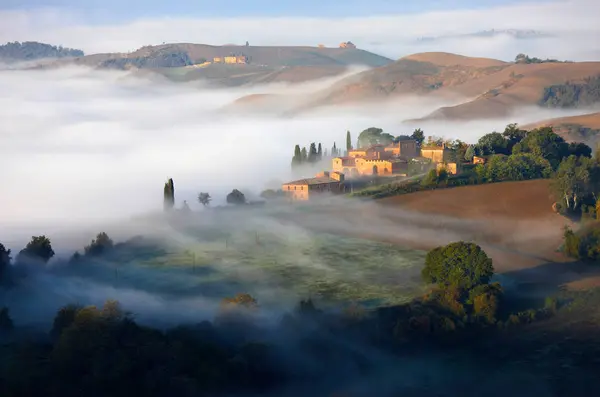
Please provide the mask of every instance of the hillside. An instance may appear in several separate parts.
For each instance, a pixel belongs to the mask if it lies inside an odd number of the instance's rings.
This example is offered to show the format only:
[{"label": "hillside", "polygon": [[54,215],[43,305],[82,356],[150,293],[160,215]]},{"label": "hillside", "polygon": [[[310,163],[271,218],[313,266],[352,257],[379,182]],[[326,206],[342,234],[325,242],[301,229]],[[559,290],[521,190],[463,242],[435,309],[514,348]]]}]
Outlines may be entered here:
[{"label": "hillside", "polygon": [[600,75],[600,62],[560,63],[509,63],[493,59],[475,58],[445,53],[423,53],[404,57],[391,64],[354,75],[340,81],[328,89],[316,94],[315,99],[305,104],[303,108],[312,108],[327,105],[335,105],[389,100],[399,96],[416,95],[459,99],[460,104],[439,109],[424,119],[470,119],[507,116],[515,109],[523,105],[574,107],[590,105],[600,100],[600,92],[597,88],[595,76]]},{"label": "hillside", "polygon": [[555,118],[534,123],[523,126],[524,129],[535,129],[533,128],[552,126],[555,132],[559,134],[568,141],[578,141],[585,142],[594,148],[600,136],[600,112],[586,114],[575,116]]},{"label": "hillside", "polygon": [[[215,46],[200,44],[182,43],[143,47],[131,53],[119,53],[97,54],[79,57],[73,60],[56,62],[53,66],[61,66],[69,63],[104,69],[134,69],[151,70],[175,81],[208,80],[215,85],[234,86],[253,83],[278,82],[299,82],[334,76],[341,73],[350,65],[362,65],[370,67],[377,67],[389,64],[392,60],[360,49],[276,46]],[[250,58],[250,63],[242,65],[209,65],[214,58],[227,56],[232,54],[242,54]]]},{"label": "hillside", "polygon": [[31,61],[41,59],[55,58],[76,57],[84,56],[83,51],[75,49],[65,48],[61,46],[55,46],[43,43],[35,42],[10,42],[4,45],[0,45],[0,61],[7,62],[12,62]]}]

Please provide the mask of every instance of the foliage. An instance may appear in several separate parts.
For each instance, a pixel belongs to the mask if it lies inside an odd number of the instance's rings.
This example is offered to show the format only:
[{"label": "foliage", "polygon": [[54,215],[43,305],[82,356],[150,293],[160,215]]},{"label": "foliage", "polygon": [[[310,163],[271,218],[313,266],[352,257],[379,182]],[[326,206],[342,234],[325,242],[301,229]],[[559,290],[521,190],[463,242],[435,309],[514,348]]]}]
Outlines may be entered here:
[{"label": "foliage", "polygon": [[240,191],[236,189],[235,189],[226,196],[226,202],[229,204],[239,205],[246,204],[246,199],[244,194]]},{"label": "foliage", "polygon": [[509,153],[512,153],[514,146],[522,141],[527,135],[529,131],[520,129],[516,123],[511,123],[513,124],[508,124],[502,134],[504,138],[508,140],[508,145]]},{"label": "foliage", "polygon": [[20,262],[30,260],[37,260],[46,263],[56,254],[52,248],[50,239],[43,235],[41,236],[32,236],[30,241],[25,248],[20,251],[17,257],[17,262]]},{"label": "foliage", "polygon": [[425,136],[423,131],[419,128],[420,129],[415,129],[411,135],[411,138],[415,140],[417,142],[418,146],[421,146],[423,143],[425,139]]},{"label": "foliage", "polygon": [[487,284],[494,273],[492,261],[482,249],[478,245],[461,241],[449,244],[445,246],[436,248],[432,250],[427,254],[424,268],[422,271],[422,276],[425,281],[429,283],[435,283],[441,286],[451,286],[466,289],[470,289],[481,284]]},{"label": "foliage", "polygon": [[171,178],[165,183],[164,188],[164,211],[168,211],[172,210],[175,204],[174,191],[174,186],[173,179]]},{"label": "foliage", "polygon": [[546,63],[569,63],[569,61],[561,61],[554,59],[542,59],[535,57],[532,58],[525,54],[521,53],[515,57],[515,63],[531,64]]},{"label": "foliage", "polygon": [[4,307],[0,308],[0,332],[2,332],[11,331],[14,327],[14,325],[9,313],[9,309],[7,307]]},{"label": "foliage", "polygon": [[483,155],[498,154],[510,154],[509,145],[509,141],[500,133],[496,132],[492,132],[483,136],[478,140],[477,147],[481,149]]},{"label": "foliage", "polygon": [[491,156],[485,164],[479,164],[475,167],[475,171],[478,177],[481,182],[516,181],[541,178],[549,178],[552,173],[552,169],[548,161],[538,156],[528,153],[514,154],[509,156],[497,155]]},{"label": "foliage", "polygon": [[114,58],[106,60],[101,63],[101,68],[118,69],[127,69],[132,67],[137,68],[159,68],[182,67],[188,66],[194,63],[187,52],[183,51],[173,51],[163,50],[161,51],[156,51],[149,55],[140,57]]},{"label": "foliage", "polygon": [[562,84],[558,84],[545,87],[542,97],[539,101],[539,105],[550,108],[573,108],[590,106],[600,102],[600,75],[587,77],[582,82],[569,82]]},{"label": "foliage", "polygon": [[11,261],[11,256],[10,258],[11,251],[10,249],[6,249],[4,245],[0,242],[0,285],[8,280],[8,276],[9,268]]},{"label": "foliage", "polygon": [[366,129],[360,133],[358,139],[358,143],[359,147],[367,147],[373,145],[379,144],[388,145],[394,142],[394,137],[388,133],[384,133],[382,128],[371,127]]},{"label": "foliage", "polygon": [[581,156],[577,157],[572,155],[561,162],[551,184],[558,201],[564,202],[563,208],[568,212],[576,212],[580,210],[582,204],[596,204],[595,197],[600,188],[600,166],[596,160]]},{"label": "foliage", "polygon": [[472,161],[474,156],[475,156],[475,147],[471,145],[466,149],[464,157],[464,160],[471,162]]},{"label": "foliage", "polygon": [[79,57],[84,56],[83,51],[75,49],[65,48],[37,42],[10,42],[4,45],[0,45],[0,58],[4,58],[9,60],[26,61],[48,58]]},{"label": "foliage", "polygon": [[352,144],[351,135],[350,131],[347,131],[346,136],[346,150],[348,153],[351,149],[352,151]]},{"label": "foliage", "polygon": [[563,252],[567,255],[573,258],[586,261],[600,261],[600,223],[595,222],[595,223],[587,225],[576,233],[571,229],[567,227],[564,232],[564,239]]},{"label": "foliage", "polygon": [[544,158],[549,161],[553,169],[557,169],[562,159],[569,156],[569,146],[562,137],[553,132],[552,127],[543,127],[529,132],[525,138],[520,142],[514,145],[512,152],[513,154],[524,153],[530,153]]},{"label": "foliage", "polygon": [[449,178],[449,174],[445,168],[441,168],[438,170],[434,169],[430,169],[426,175],[421,182],[422,187],[436,187],[440,185],[447,185]]},{"label": "foliage", "polygon": [[96,237],[96,238],[91,241],[90,245],[84,247],[84,252],[86,256],[98,256],[102,255],[111,250],[114,246],[113,240],[109,238],[109,236],[104,232],[100,232]]},{"label": "foliage", "polygon": [[202,192],[198,194],[198,202],[204,206],[204,207],[209,206],[212,199],[209,193],[205,192]]},{"label": "foliage", "polygon": [[337,147],[335,141],[331,149],[331,157],[336,157],[340,156],[340,153],[338,148]]}]

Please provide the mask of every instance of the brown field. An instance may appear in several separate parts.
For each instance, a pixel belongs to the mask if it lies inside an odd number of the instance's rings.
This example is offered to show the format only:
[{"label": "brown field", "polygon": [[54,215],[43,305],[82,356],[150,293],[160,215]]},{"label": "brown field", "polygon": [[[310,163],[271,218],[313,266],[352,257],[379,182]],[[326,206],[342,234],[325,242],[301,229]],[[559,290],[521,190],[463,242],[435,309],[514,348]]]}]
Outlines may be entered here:
[{"label": "brown field", "polygon": [[564,225],[574,226],[571,221],[553,212],[548,180],[499,183],[444,189],[406,194],[374,201],[358,202],[340,207],[323,209],[327,214],[327,223],[304,216],[296,221],[307,227],[324,231],[387,242],[413,248],[426,250],[455,241],[471,241],[480,245],[493,260],[496,272],[510,277],[529,292],[539,291],[544,295],[560,286],[575,288],[586,288],[600,284],[600,269],[593,265],[576,263],[558,252],[562,239]]}]

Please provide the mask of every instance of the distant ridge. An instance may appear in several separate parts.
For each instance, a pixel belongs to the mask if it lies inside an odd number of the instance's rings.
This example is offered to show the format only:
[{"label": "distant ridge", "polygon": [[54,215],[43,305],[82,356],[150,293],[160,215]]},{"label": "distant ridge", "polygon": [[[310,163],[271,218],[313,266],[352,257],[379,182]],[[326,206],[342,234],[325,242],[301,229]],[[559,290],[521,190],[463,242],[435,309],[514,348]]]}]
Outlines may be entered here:
[{"label": "distant ridge", "polygon": [[0,60],[17,62],[18,61],[30,61],[42,59],[56,58],[77,57],[85,56],[82,50],[68,48],[37,42],[10,42],[0,46]]}]

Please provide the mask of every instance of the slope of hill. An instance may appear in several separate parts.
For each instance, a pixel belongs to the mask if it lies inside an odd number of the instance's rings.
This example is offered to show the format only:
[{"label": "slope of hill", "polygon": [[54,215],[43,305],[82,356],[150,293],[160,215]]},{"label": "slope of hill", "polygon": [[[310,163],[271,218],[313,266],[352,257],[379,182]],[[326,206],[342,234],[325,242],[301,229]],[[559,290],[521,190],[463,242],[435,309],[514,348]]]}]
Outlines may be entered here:
[{"label": "slope of hill", "polygon": [[568,141],[572,141],[585,142],[594,148],[600,136],[600,112],[586,114],[575,116],[555,118],[534,123],[523,126],[524,129],[531,129],[550,126],[553,127],[554,131],[559,134]]},{"label": "slope of hill", "polygon": [[0,45],[0,60],[7,62],[32,61],[34,60],[52,58],[79,57],[84,56],[83,51],[75,49],[65,48],[61,46],[55,46],[43,43],[35,42],[10,42],[4,45]]},{"label": "slope of hill", "polygon": [[[560,63],[509,63],[497,60],[481,58],[473,58],[447,53],[423,53],[408,56],[388,65],[363,72],[342,80],[328,89],[316,94],[314,100],[306,104],[303,108],[310,108],[319,106],[384,100],[403,95],[428,95],[449,98],[460,98],[460,104],[439,109],[424,119],[470,119],[507,116],[517,107],[525,105],[538,106],[545,97],[556,97],[555,92],[560,93],[564,84],[571,82],[590,85],[595,81],[593,77],[600,74],[600,62]],[[586,106],[595,101],[596,88],[590,86],[585,95],[572,95],[571,91],[562,97],[569,97],[569,106],[577,106],[584,98]]]}]

